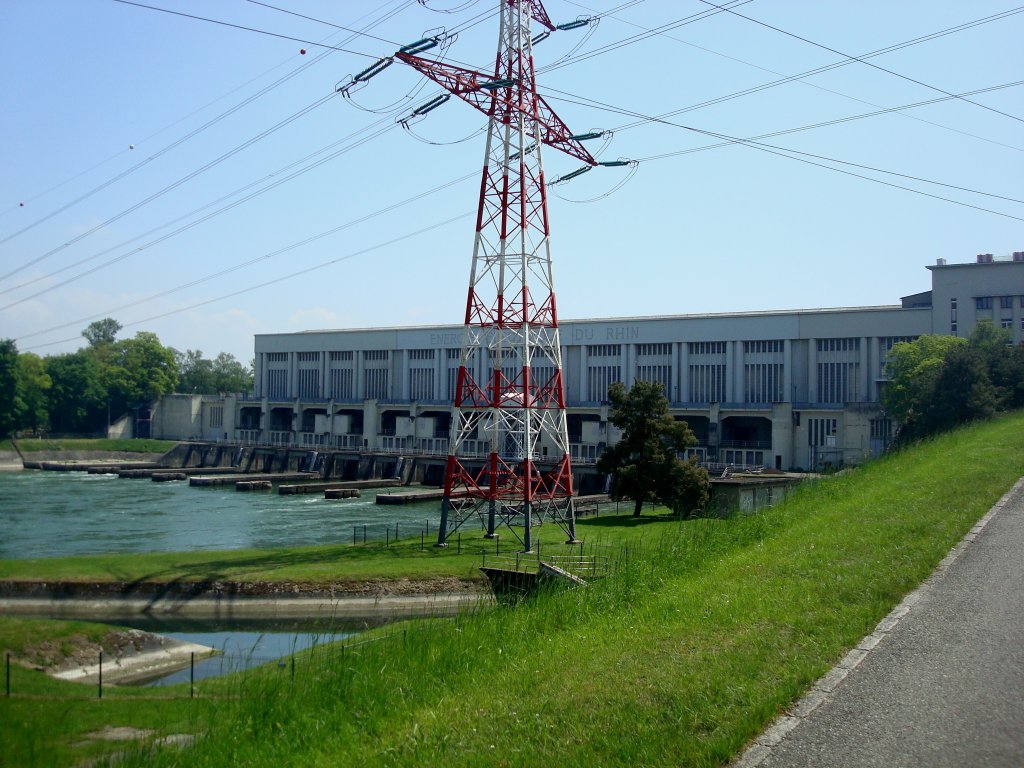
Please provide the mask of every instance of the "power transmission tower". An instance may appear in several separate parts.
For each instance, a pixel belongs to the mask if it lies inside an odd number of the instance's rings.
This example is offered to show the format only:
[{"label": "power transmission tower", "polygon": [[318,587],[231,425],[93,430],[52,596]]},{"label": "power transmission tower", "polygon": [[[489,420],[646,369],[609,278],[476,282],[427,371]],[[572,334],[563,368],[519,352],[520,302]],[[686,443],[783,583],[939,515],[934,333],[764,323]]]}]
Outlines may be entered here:
[{"label": "power transmission tower", "polygon": [[488,536],[493,536],[499,524],[522,529],[523,551],[532,551],[531,528],[549,519],[557,523],[575,540],[573,489],[557,311],[553,279],[546,186],[541,159],[541,145],[553,146],[593,167],[599,164],[536,91],[530,27],[533,20],[549,31],[556,29],[539,0],[500,0],[500,26],[498,50],[493,75],[418,57],[412,45],[394,55],[488,116],[488,128],[465,317],[465,330],[456,386],[438,544],[444,547],[448,537],[472,516],[485,517]]}]

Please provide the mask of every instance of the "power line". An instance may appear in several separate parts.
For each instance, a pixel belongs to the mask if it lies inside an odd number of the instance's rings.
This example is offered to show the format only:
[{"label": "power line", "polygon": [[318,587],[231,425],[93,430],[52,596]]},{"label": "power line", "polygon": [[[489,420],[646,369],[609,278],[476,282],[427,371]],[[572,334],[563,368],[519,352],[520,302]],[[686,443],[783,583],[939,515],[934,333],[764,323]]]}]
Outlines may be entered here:
[{"label": "power line", "polygon": [[256,0],[246,0],[251,4],[263,7],[289,15],[327,25],[339,30],[349,32],[354,35],[366,37],[373,40],[386,43],[397,47],[401,44],[390,40],[372,35],[337,24],[316,18]]},{"label": "power line", "polygon": [[[779,136],[878,116],[888,114],[897,114],[909,109],[935,104],[953,99],[956,96],[945,96],[919,102],[887,108],[869,112],[772,132],[749,137],[748,140],[757,140]],[[959,95],[972,95],[1024,85],[1024,81],[1013,82],[965,92]],[[729,145],[734,142],[725,142],[721,144],[716,144],[668,153],[665,156],[675,156]],[[1024,151],[1019,148],[1006,145],[1001,145],[1020,151]],[[989,194],[980,192],[977,194]]]},{"label": "power line", "polygon": [[[71,201],[0,240],[1,245],[45,222],[119,181],[201,133],[310,68],[335,51],[330,49],[322,52],[306,63],[292,70],[215,117],[122,172],[94,187]],[[197,109],[138,142],[140,145],[193,115],[198,113],[242,87],[260,78],[280,65],[276,65],[247,83]],[[36,199],[103,165],[121,154],[125,150],[70,178],[31,198]],[[400,11],[401,7],[386,13],[383,17],[369,24],[369,28],[373,28]],[[406,0],[406,7],[414,0]]]},{"label": "power line", "polygon": [[[865,60],[865,58],[850,55],[830,47],[772,25],[739,13],[728,7],[716,5],[708,0],[699,0],[703,3],[772,30],[830,52],[842,56],[851,61],[856,61],[878,70],[937,92],[958,98],[948,91],[894,71]],[[1023,123],[1024,119],[1019,117],[968,99],[961,99],[965,102]],[[1018,13],[1024,10],[1024,6],[1013,10]],[[1005,14],[1010,15],[1011,11]]]},{"label": "power line", "polygon": [[7,289],[0,291],[0,295],[31,285],[117,250],[233,197],[271,179],[271,183],[223,206],[206,215],[144,244],[60,282],[46,287],[36,292],[0,307],[1,312],[57,289],[126,259],[208,221],[296,178],[350,151],[395,128],[393,124],[336,151],[284,176],[279,175],[348,141],[370,129],[388,121],[382,120],[349,136],[269,174],[264,178],[249,184],[169,222],[154,228],[142,234],[52,272]]},{"label": "power line", "polygon": [[[588,53],[573,57],[549,66],[538,68],[537,75],[542,74],[616,50],[695,22],[705,19],[723,12],[725,8],[718,10],[702,11],[667,23],[654,29],[645,31],[594,50]],[[736,0],[726,5],[729,7],[738,7],[754,1],[752,0]],[[628,3],[621,7],[627,7],[631,4]]]},{"label": "power line", "polygon": [[[122,327],[129,327],[139,325],[168,317],[241,295],[311,273],[327,267],[421,235],[474,215],[474,211],[468,211],[447,219],[363,249],[282,276],[254,285],[212,298],[135,321],[123,323]],[[39,349],[77,340],[80,336],[72,337],[33,346],[27,349]]]},{"label": "power line", "polygon": [[[193,179],[324,104],[338,94],[332,91],[288,117],[200,167],[137,203],[62,244],[27,262],[0,277],[3,280],[60,252],[89,236],[132,213],[176,188]],[[127,0],[116,0],[121,3]]]},{"label": "power line", "polygon": [[458,178],[451,180],[431,189],[330,229],[270,252],[204,276],[131,302],[104,311],[32,333],[22,335],[21,338],[30,338],[46,334],[134,307],[227,275],[283,254],[342,231],[366,222],[473,178],[477,175],[475,171]]},{"label": "power line", "polygon": [[[922,191],[815,162],[801,157],[796,157],[792,155],[807,155],[842,164],[852,165],[856,164],[834,159],[761,143],[751,139],[741,138],[671,122],[662,118],[644,116],[634,111],[617,107],[591,99],[585,99],[589,103],[612,112],[644,118],[640,123],[655,122],[684,130],[725,140],[723,145],[739,144],[761,150],[772,154],[859,178],[962,206],[1004,217],[1024,221],[1024,218],[974,205]],[[635,159],[636,163],[666,158],[686,153],[680,152]],[[954,186],[931,181],[927,182],[945,186]],[[893,173],[908,178],[913,178],[906,175]],[[890,173],[886,171],[879,172]]]},{"label": "power line", "polygon": [[206,22],[244,31],[260,34],[312,46],[327,48],[333,51],[347,53],[372,59],[377,59],[375,55],[365,53],[302,38],[295,37],[260,29],[172,10],[155,6],[147,5],[129,0],[114,0],[114,2],[182,17]]},{"label": "power line", "polygon": [[[853,62],[851,57],[842,61],[820,66],[803,72],[702,102],[660,114],[657,119],[672,117],[709,106],[716,105],[737,98],[755,93],[848,65]],[[1022,12],[1024,7],[978,19],[895,44],[861,55],[858,60],[875,57],[988,23]],[[646,119],[624,126],[618,130],[638,126],[650,121]]]},{"label": "power line", "polygon": [[[759,65],[747,60],[718,51],[666,33],[660,33],[660,36],[691,48],[771,74],[779,76],[784,76],[781,72]],[[1024,151],[1024,149],[1007,144],[915,115],[899,112],[899,116],[992,144],[1019,151]],[[798,80],[799,84],[863,104],[881,109],[881,105],[805,80]],[[602,14],[603,17],[610,17],[621,23],[642,30],[647,30],[644,26],[614,15],[620,9],[613,9]],[[574,0],[565,0],[571,4],[591,12],[595,10]],[[934,103],[945,99],[939,99],[929,103]],[[626,3],[627,7],[636,3]]]}]

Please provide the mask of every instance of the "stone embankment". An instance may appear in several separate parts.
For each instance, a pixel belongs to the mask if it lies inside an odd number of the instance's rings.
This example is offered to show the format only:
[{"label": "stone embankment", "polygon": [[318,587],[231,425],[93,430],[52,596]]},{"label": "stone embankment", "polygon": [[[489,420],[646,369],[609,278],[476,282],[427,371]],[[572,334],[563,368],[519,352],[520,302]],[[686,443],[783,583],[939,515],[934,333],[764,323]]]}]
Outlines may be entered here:
[{"label": "stone embankment", "polygon": [[149,615],[223,619],[388,618],[424,616],[445,616],[472,609],[492,598],[482,581],[450,577],[422,580],[395,579],[388,580],[344,581],[326,583],[207,581],[143,582],[66,582],[0,581],[0,613],[26,616],[104,620],[129,619],[134,616]]}]

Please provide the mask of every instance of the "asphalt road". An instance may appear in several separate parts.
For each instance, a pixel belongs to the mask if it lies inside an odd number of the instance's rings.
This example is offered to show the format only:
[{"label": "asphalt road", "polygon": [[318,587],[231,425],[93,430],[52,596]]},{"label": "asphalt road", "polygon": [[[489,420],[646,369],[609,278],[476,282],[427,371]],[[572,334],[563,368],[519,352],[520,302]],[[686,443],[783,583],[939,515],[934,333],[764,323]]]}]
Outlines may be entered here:
[{"label": "asphalt road", "polygon": [[943,568],[870,636],[848,658],[849,671],[837,669],[838,685],[826,682],[783,718],[744,755],[738,765],[765,768],[831,767],[842,768],[925,766],[929,768],[988,766],[1024,767],[1024,481],[1004,500],[948,565]]}]

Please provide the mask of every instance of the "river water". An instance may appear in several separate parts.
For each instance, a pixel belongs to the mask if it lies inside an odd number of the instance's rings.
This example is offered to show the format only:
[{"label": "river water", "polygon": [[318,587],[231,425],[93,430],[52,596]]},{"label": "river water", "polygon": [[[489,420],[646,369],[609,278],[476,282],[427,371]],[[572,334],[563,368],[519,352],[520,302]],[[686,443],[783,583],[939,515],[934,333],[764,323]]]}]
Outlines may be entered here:
[{"label": "river water", "polygon": [[27,470],[0,473],[0,559],[19,559],[84,554],[239,549],[328,544],[368,540],[394,538],[396,525],[401,538],[423,534],[428,543],[436,532],[440,514],[440,501],[394,506],[376,505],[375,496],[389,489],[363,490],[361,499],[325,500],[321,494],[281,496],[275,491],[239,492],[232,486],[206,488],[190,487],[186,481],[156,483],[148,479],[122,479],[113,475]]}]

